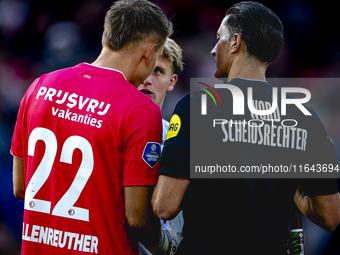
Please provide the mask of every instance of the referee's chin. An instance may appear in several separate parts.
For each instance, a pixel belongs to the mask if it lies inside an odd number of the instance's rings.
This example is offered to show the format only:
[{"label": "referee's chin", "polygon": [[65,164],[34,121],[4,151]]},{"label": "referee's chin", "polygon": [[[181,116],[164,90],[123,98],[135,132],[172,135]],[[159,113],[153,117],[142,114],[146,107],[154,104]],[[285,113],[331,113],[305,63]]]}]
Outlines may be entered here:
[{"label": "referee's chin", "polygon": [[228,79],[228,73],[222,71],[222,72],[217,69],[216,68],[214,75],[217,79],[225,80]]}]

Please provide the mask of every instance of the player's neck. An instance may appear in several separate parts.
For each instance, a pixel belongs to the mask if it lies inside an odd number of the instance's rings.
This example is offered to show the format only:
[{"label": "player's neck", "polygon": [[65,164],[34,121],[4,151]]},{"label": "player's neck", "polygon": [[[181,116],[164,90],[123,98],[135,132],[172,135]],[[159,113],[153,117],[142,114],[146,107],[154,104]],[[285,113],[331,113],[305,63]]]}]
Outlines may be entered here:
[{"label": "player's neck", "polygon": [[133,57],[126,56],[122,51],[113,51],[107,48],[108,47],[103,47],[102,51],[98,57],[92,64],[97,66],[118,70],[122,72],[128,81],[131,79],[132,75],[131,69],[132,71],[135,64],[135,61]]},{"label": "player's neck", "polygon": [[265,75],[267,67],[267,65],[259,62],[257,61],[250,61],[246,59],[235,59],[228,74],[228,82],[233,79],[236,78],[241,78],[253,80],[257,80],[266,81]]}]

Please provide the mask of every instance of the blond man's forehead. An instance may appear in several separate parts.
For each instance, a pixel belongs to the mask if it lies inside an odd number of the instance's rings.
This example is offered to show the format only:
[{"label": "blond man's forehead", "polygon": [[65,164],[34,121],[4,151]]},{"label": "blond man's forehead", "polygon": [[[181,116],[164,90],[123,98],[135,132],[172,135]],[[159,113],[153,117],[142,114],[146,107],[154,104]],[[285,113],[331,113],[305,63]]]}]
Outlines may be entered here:
[{"label": "blond man's forehead", "polygon": [[171,63],[169,58],[167,56],[163,56],[163,55],[159,57],[157,62],[156,66],[160,66],[164,68],[168,68],[171,69],[171,67],[172,63]]}]

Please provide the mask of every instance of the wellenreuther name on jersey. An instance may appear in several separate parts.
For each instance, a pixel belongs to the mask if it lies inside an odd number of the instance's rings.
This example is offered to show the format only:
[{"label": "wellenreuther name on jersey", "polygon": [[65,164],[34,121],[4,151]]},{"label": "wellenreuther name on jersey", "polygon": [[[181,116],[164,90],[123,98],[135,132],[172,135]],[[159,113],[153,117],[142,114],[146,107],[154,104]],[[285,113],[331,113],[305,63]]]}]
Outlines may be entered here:
[{"label": "wellenreuther name on jersey", "polygon": [[98,237],[96,236],[86,235],[82,234],[63,231],[41,226],[35,225],[25,224],[24,222],[23,227],[23,233],[22,238],[24,241],[28,241],[32,242],[41,243],[65,249],[82,251],[85,252],[98,254]]},{"label": "wellenreuther name on jersey", "polygon": [[[93,127],[101,128],[104,121],[92,116],[92,114],[97,114],[99,117],[105,115],[108,111],[111,105],[103,101],[99,102],[98,100],[88,97],[84,98],[84,97],[75,93],[70,94],[69,92],[65,92],[61,90],[57,90],[53,88],[40,87],[35,99],[41,99],[50,101],[60,105],[65,105],[69,108],[66,111],[57,107],[52,107],[52,116],[54,116],[79,123],[89,125]],[[81,114],[71,111],[75,106],[75,109],[82,110],[84,109],[89,114]]]}]

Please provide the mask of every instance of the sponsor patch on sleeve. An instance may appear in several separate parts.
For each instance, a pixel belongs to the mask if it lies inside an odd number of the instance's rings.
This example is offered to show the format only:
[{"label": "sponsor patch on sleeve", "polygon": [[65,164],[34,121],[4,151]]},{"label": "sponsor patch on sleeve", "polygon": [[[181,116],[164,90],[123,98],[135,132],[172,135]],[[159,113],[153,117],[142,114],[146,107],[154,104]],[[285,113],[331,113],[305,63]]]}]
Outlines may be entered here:
[{"label": "sponsor patch on sleeve", "polygon": [[161,147],[159,143],[153,142],[148,142],[145,147],[143,153],[142,159],[152,168],[157,164],[160,159],[160,155]]},{"label": "sponsor patch on sleeve", "polygon": [[174,114],[171,118],[167,135],[166,140],[167,140],[173,137],[177,136],[177,135],[179,132],[181,126],[181,122],[180,117],[176,114]]}]

